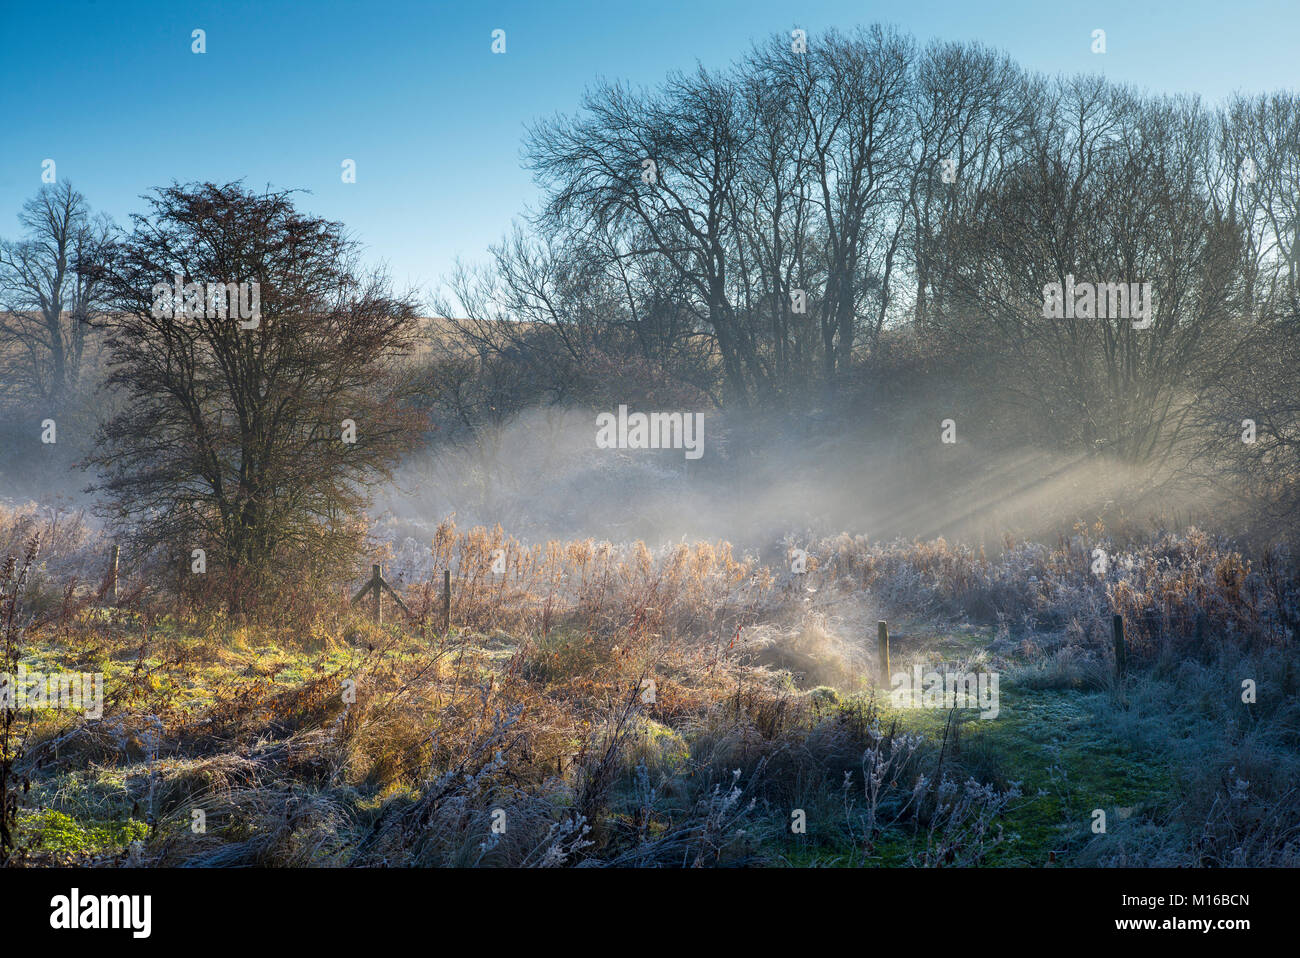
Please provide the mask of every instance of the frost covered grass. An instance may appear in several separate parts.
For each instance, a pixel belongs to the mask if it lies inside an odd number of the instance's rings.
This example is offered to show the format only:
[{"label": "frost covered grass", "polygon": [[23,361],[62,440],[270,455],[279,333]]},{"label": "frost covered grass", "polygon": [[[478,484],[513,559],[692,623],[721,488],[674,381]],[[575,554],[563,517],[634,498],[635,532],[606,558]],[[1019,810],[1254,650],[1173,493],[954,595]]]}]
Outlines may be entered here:
[{"label": "frost covered grass", "polygon": [[[105,672],[105,717],[97,723],[60,711],[24,713],[23,775],[14,863],[343,866],[955,866],[1072,864],[1295,865],[1298,858],[1296,663],[1292,633],[1295,574],[1280,552],[1254,562],[1199,533],[1161,536],[1117,559],[1104,576],[1092,570],[1094,540],[1013,546],[996,559],[940,542],[877,544],[844,535],[812,546],[806,576],[733,555],[725,542],[663,549],[582,541],[526,546],[493,529],[458,530],[449,520],[440,525],[425,572],[407,577],[404,597],[417,619],[376,626],[339,596],[316,600],[301,619],[233,620],[200,604],[141,589],[115,610],[86,601],[26,605],[20,657],[28,666]],[[919,662],[1002,673],[1003,708],[992,722],[959,711],[900,709],[873,683],[875,618],[898,620],[894,670]],[[1131,674],[1115,677],[1106,626],[1114,609],[1136,621]],[[453,569],[453,629],[441,633],[436,568]],[[1256,683],[1256,702],[1241,702],[1242,679]],[[56,526],[76,557],[79,539],[68,526]],[[1105,835],[1091,830],[1097,808],[1109,816]]]}]

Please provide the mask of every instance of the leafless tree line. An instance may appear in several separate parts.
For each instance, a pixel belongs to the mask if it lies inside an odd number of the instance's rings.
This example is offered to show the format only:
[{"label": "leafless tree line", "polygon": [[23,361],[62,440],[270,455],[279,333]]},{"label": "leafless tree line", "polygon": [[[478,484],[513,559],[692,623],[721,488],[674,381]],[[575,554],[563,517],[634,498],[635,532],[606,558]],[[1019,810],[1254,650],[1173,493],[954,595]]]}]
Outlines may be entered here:
[{"label": "leafless tree line", "polygon": [[[918,43],[886,26],[810,37],[806,49],[778,34],[727,67],[672,74],[649,90],[605,81],[588,90],[577,113],[543,120],[528,130],[523,155],[543,189],[543,201],[480,267],[458,270],[435,300],[434,373],[425,392],[444,436],[468,436],[487,449],[499,426],[528,405],[637,400],[844,415],[871,384],[897,383],[890,349],[903,342],[969,395],[981,394],[1006,434],[1075,451],[1106,452],[1136,463],[1193,462],[1290,510],[1299,495],[1291,477],[1300,472],[1298,274],[1300,270],[1300,99],[1292,91],[1242,96],[1213,108],[1194,98],[1149,95],[1091,76],[1050,78],[1024,71],[1006,55],[976,44]],[[10,397],[55,402],[80,382],[90,324],[106,295],[95,286],[112,230],[65,184],[46,188],[22,209],[23,238],[0,245],[0,379]],[[1072,278],[1091,283],[1151,283],[1155,308],[1145,329],[1124,316],[1045,316],[1043,286]],[[895,406],[915,398],[896,389]]]},{"label": "leafless tree line", "polygon": [[[919,44],[889,27],[809,38],[806,50],[779,34],[724,69],[674,73],[650,90],[603,82],[588,90],[578,112],[534,124],[524,154],[545,194],[543,203],[482,269],[458,272],[436,309],[455,320],[451,348],[512,368],[540,359],[540,392],[590,390],[595,356],[689,388],[719,406],[838,410],[889,361],[884,342],[906,336],[938,355],[963,358],[971,386],[997,393],[1009,429],[1060,447],[1110,453],[1138,463],[1198,455],[1277,490],[1299,466],[1295,375],[1300,184],[1300,99],[1292,92],[1240,96],[1214,109],[1194,98],[1144,94],[1095,76],[1050,78],[1024,71],[1005,55],[976,44]],[[1125,316],[1045,318],[1043,288],[1068,276],[1092,283],[1151,283],[1155,305],[1147,329]],[[1242,442],[1243,419],[1256,421],[1255,443]]]}]

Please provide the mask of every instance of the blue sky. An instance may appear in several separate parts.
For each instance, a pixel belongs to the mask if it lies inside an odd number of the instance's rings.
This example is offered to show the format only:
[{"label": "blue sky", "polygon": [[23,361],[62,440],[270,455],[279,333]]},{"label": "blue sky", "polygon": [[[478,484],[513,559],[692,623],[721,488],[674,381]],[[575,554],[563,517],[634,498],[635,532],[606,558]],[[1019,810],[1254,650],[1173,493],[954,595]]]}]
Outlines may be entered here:
[{"label": "blue sky", "polygon": [[[121,223],[143,207],[138,195],[168,181],[206,179],[305,189],[300,206],[348,225],[373,261],[386,263],[398,284],[428,288],[450,270],[456,257],[476,261],[538,194],[518,157],[523,130],[536,118],[575,110],[584,87],[599,77],[651,84],[673,68],[725,65],[768,33],[855,26],[881,20],[920,39],[979,40],[1007,51],[1026,67],[1052,73],[1098,72],[1154,91],[1198,93],[1213,101],[1234,92],[1295,88],[1300,57],[1300,2],[1292,0],[1086,2],[928,0],[888,3],[841,0],[681,0],[463,3],[318,0],[314,2],[28,2],[0,1],[0,237],[15,236],[20,203],[40,187],[41,160],[55,158],[58,173]],[[1091,30],[1106,29],[1107,53],[1091,54]],[[191,53],[191,30],[206,30],[207,54]],[[357,161],[357,183],[340,182],[343,159]],[[506,30],[506,54],[491,53],[491,31]]]}]

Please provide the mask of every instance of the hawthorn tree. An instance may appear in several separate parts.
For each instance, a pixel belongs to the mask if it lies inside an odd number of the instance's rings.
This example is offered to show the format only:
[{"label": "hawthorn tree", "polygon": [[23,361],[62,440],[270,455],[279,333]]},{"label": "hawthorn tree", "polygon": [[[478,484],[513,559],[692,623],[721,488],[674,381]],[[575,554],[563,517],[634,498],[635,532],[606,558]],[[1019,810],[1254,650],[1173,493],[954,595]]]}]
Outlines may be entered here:
[{"label": "hawthorn tree", "polygon": [[[288,192],[252,192],[237,183],[161,187],[148,197],[151,212],[133,217],[133,230],[115,245],[101,277],[110,298],[107,387],[123,392],[123,410],[102,425],[90,464],[98,469],[108,512],[136,553],[161,555],[193,571],[194,549],[203,549],[208,569],[226,574],[231,609],[242,610],[289,578],[342,572],[354,562],[365,541],[363,514],[372,484],[391,477],[391,467],[422,433],[423,418],[406,400],[415,383],[402,360],[418,332],[417,305],[410,295],[396,296],[383,274],[359,271],[356,246],[339,224],[297,212]],[[257,319],[240,319],[231,287],[229,309],[208,285],[246,283],[261,295]],[[164,290],[179,280],[192,296],[178,302]]]}]

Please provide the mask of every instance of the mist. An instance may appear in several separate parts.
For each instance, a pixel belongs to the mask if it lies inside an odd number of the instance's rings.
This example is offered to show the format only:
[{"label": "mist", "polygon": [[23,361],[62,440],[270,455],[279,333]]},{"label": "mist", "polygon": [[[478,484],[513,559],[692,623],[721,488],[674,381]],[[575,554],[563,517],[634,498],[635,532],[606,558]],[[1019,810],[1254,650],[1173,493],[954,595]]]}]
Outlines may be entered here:
[{"label": "mist", "polygon": [[1074,455],[960,439],[954,444],[942,444],[937,420],[926,444],[823,422],[774,427],[774,418],[716,411],[704,413],[704,456],[696,462],[686,459],[681,450],[597,449],[595,415],[588,410],[532,408],[478,444],[435,444],[410,457],[376,499],[374,513],[388,535],[426,539],[443,516],[454,513],[458,526],[495,525],[526,542],[588,538],[618,542],[640,540],[655,548],[683,541],[725,540],[772,560],[788,538],[805,539],[845,532],[877,540],[946,538],[1000,552],[1006,537],[1055,540],[1079,523],[1113,525],[1118,533],[1210,519],[1214,490],[1178,476],[1174,469],[1138,469],[1105,455]]}]

